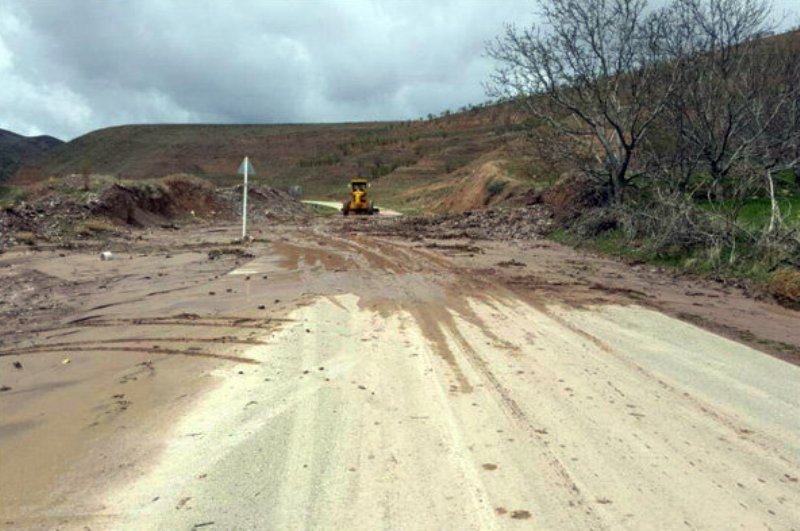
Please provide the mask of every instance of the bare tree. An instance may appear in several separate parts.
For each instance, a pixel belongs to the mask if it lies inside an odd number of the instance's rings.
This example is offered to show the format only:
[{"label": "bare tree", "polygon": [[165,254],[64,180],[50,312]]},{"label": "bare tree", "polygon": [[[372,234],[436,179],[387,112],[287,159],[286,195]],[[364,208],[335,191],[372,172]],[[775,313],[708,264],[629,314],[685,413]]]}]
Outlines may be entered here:
[{"label": "bare tree", "polygon": [[509,25],[503,35],[487,46],[487,53],[499,63],[488,88],[491,95],[510,98],[523,103],[526,109],[546,124],[551,132],[569,141],[576,156],[582,153],[583,171],[607,184],[616,203],[622,202],[626,187],[641,169],[636,160],[637,151],[653,122],[662,112],[677,84],[681,68],[666,62],[667,52],[664,46],[671,24],[670,13],[667,9],[648,10],[646,0],[551,0],[540,3],[542,24],[522,29]]},{"label": "bare tree", "polygon": [[771,29],[767,22],[771,7],[767,0],[675,0],[670,7],[674,24],[668,40],[672,58],[681,61],[683,72],[680,86],[670,97],[668,105],[677,145],[693,163],[684,165],[681,180],[685,182],[699,170],[710,174],[715,199],[724,199],[725,194],[722,188],[725,178],[736,165],[748,160],[772,117],[763,116],[762,129],[753,127],[753,107],[774,81],[763,63],[763,44],[761,40]]},{"label": "bare tree", "polygon": [[763,44],[760,50],[760,62],[770,82],[764,91],[758,94],[750,103],[752,127],[758,135],[758,141],[752,151],[752,164],[763,174],[766,191],[770,200],[771,210],[770,219],[764,235],[769,237],[778,230],[782,220],[777,194],[777,189],[774,176],[779,173],[794,172],[800,163],[800,50],[794,42],[787,40],[785,43],[782,39]]},{"label": "bare tree", "polygon": [[[775,174],[796,169],[800,161],[798,138],[800,131],[800,54],[793,38],[773,37],[770,22],[771,4],[766,0],[675,0],[672,8],[677,25],[670,39],[673,56],[680,59],[684,66],[682,83],[672,96],[667,107],[674,145],[673,156],[670,160],[675,181],[681,189],[691,180],[702,183],[698,176],[708,176],[710,183],[706,188],[708,202],[713,213],[723,220],[725,246],[729,251],[728,263],[735,261],[738,240],[745,239],[763,249],[774,248],[776,243],[792,235],[781,229],[781,213]],[[738,221],[740,212],[756,196],[766,196],[770,202],[770,214],[762,233]]]}]

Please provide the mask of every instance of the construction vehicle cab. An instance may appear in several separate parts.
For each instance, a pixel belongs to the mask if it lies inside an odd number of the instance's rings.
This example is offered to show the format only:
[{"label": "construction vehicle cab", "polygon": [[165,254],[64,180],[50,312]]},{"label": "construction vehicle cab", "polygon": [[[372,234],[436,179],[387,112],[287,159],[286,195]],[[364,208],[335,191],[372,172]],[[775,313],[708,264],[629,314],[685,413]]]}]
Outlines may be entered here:
[{"label": "construction vehicle cab", "polygon": [[380,210],[375,208],[373,202],[369,200],[367,191],[369,187],[368,179],[360,178],[352,179],[348,187],[350,191],[350,197],[343,203],[342,212],[345,216],[351,213],[358,214],[364,214],[371,215],[376,213]]}]

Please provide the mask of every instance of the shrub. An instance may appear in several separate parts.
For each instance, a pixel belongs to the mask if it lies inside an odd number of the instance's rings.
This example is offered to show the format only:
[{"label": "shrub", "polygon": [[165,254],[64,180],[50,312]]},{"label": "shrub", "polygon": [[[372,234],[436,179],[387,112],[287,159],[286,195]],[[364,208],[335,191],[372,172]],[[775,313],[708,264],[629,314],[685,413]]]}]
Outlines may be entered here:
[{"label": "shrub", "polygon": [[492,196],[496,195],[502,192],[508,183],[508,181],[492,181],[487,188],[487,192]]},{"label": "shrub", "polygon": [[25,199],[27,194],[24,189],[18,186],[4,184],[0,184],[0,207],[10,207],[20,202]]}]

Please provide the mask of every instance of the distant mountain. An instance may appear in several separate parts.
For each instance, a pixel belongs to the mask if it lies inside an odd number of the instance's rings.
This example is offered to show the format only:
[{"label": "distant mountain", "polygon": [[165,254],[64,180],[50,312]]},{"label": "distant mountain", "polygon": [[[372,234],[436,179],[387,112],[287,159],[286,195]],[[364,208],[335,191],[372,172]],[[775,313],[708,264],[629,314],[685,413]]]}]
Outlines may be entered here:
[{"label": "distant mountain", "polygon": [[0,182],[11,179],[20,167],[34,163],[45,153],[65,143],[54,137],[45,135],[30,137],[23,136],[0,128]]}]

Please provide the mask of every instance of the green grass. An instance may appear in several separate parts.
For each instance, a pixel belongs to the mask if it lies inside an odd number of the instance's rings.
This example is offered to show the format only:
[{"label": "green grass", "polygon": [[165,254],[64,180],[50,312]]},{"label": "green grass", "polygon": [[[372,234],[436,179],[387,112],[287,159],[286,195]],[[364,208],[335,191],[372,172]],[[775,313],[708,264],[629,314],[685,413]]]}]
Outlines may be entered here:
[{"label": "green grass", "polygon": [[15,205],[25,199],[27,194],[23,188],[18,186],[5,184],[0,184],[0,208],[7,208]]},{"label": "green grass", "polygon": [[[738,216],[737,221],[751,229],[763,229],[768,225],[771,214],[771,201],[767,198],[754,198],[749,200],[742,206]],[[789,226],[800,226],[800,197],[794,196],[788,196],[778,199],[778,204],[780,209],[782,221]],[[732,208],[732,204],[728,202],[716,202],[712,203],[704,201],[698,204],[703,208],[712,211],[724,212]]]},{"label": "green grass", "polygon": [[[738,215],[737,221],[752,228],[760,228],[766,226],[769,221],[771,213],[771,201],[767,198],[754,198],[749,200],[742,206]],[[783,221],[789,224],[796,224],[800,223],[800,198],[796,197],[785,197],[778,200],[778,203]],[[734,207],[730,202],[713,202],[703,201],[698,205],[707,210],[712,211],[725,212]]]},{"label": "green grass", "polygon": [[[742,209],[739,215],[739,221],[755,228],[761,228],[767,225],[769,221],[771,213],[771,203],[768,198],[750,200]],[[777,200],[783,221],[789,225],[800,225],[800,197],[787,197]]]},{"label": "green grass", "polygon": [[689,248],[674,248],[655,253],[648,248],[646,241],[631,240],[619,229],[604,232],[591,239],[585,239],[563,228],[559,228],[552,232],[549,237],[558,242],[571,246],[589,250],[601,254],[616,257],[628,262],[640,262],[667,269],[704,275],[723,276],[731,278],[744,278],[762,283],[767,281],[770,273],[768,266],[762,258],[744,243],[738,243],[736,254],[738,258],[732,265],[727,263],[727,259],[730,255],[730,249],[715,250],[701,247]]}]

